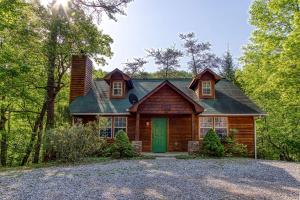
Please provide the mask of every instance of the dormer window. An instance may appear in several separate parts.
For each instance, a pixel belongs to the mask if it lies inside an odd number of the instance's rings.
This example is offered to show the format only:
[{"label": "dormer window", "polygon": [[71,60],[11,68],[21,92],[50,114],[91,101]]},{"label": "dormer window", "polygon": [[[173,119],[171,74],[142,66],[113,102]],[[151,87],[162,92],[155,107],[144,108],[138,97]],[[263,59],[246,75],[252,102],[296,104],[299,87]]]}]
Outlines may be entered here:
[{"label": "dormer window", "polygon": [[210,96],[211,94],[211,81],[202,81],[202,95],[205,95]]},{"label": "dormer window", "polygon": [[133,88],[133,84],[131,78],[120,70],[116,68],[116,69],[109,73],[103,78],[109,86],[110,87],[109,92],[110,99],[121,99],[126,97],[126,93],[131,89]]},{"label": "dormer window", "polygon": [[123,85],[122,81],[114,81],[113,84],[112,91],[112,95],[115,96],[119,97],[123,96],[123,89],[122,85]]},{"label": "dormer window", "polygon": [[212,99],[216,98],[216,94],[215,89],[216,83],[222,78],[216,74],[216,73],[209,69],[206,69],[202,71],[202,72],[195,76],[189,86],[190,89],[194,90],[199,99]]}]

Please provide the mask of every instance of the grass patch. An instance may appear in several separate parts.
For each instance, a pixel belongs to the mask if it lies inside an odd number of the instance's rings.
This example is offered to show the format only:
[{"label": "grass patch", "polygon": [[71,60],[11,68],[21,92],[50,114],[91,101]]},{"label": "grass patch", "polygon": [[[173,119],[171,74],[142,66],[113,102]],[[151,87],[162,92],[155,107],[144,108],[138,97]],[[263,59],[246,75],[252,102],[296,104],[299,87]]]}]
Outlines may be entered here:
[{"label": "grass patch", "polygon": [[178,159],[195,159],[198,157],[195,155],[191,155],[184,154],[180,155],[176,155],[175,158]]},{"label": "grass patch", "polygon": [[80,165],[98,163],[102,163],[107,162],[112,160],[111,158],[107,157],[87,157],[80,161],[76,162],[66,162],[56,161],[44,163],[33,164],[29,164],[25,166],[6,167],[0,167],[0,172],[11,171],[24,170],[28,170],[41,168],[56,167],[63,167]]}]

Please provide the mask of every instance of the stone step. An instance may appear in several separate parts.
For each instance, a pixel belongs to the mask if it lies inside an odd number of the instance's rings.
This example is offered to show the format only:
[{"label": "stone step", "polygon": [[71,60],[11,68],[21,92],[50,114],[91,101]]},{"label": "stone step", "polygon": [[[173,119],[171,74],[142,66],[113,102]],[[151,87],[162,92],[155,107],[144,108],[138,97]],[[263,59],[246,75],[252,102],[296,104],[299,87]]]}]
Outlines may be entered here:
[{"label": "stone step", "polygon": [[182,152],[170,153],[166,152],[168,153],[142,153],[143,155],[148,156],[152,156],[158,158],[174,158],[179,155],[188,155],[188,153],[186,152]]}]

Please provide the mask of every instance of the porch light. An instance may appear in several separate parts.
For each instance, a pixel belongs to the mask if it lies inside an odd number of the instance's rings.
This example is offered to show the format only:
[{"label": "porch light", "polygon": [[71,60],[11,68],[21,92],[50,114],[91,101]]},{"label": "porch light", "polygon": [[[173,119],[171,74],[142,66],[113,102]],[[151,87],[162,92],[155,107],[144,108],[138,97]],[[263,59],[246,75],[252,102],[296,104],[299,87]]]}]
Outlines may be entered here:
[{"label": "porch light", "polygon": [[150,122],[148,120],[146,123],[146,127],[149,127],[150,126]]}]

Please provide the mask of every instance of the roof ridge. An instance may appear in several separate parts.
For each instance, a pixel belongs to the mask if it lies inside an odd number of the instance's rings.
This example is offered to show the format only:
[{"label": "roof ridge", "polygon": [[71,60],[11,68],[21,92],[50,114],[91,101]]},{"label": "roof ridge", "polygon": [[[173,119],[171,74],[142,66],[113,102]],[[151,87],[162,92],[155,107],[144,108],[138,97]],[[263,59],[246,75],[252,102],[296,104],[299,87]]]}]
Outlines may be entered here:
[{"label": "roof ridge", "polygon": [[[133,78],[130,80],[163,80],[161,81],[168,80],[192,80],[192,78],[166,78],[168,79],[164,78]],[[104,81],[104,79],[102,78],[97,78],[92,81]]]}]

